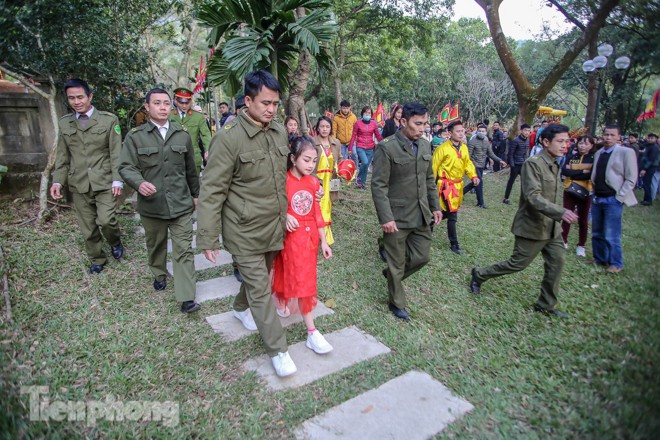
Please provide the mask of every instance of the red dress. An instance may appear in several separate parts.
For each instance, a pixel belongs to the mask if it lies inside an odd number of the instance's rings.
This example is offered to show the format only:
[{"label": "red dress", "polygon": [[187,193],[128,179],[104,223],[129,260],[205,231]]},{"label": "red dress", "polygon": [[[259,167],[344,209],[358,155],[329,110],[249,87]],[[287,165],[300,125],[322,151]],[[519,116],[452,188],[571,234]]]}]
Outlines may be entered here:
[{"label": "red dress", "polygon": [[274,272],[272,290],[281,302],[285,303],[294,298],[299,298],[298,305],[302,314],[311,312],[317,303],[317,262],[319,242],[319,228],[323,228],[325,224],[319,204],[315,199],[315,194],[321,185],[318,179],[310,175],[298,179],[288,170],[286,185],[288,204],[287,214],[294,216],[299,221],[299,227],[293,232],[287,232],[283,249],[276,258],[273,265]]}]

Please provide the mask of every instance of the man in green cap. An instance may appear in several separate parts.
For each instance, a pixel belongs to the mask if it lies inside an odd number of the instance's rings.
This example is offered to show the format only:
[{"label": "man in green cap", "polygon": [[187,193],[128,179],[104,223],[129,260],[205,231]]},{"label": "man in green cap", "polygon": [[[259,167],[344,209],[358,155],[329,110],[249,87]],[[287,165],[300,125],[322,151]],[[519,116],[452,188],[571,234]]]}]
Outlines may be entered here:
[{"label": "man in green cap", "polygon": [[189,89],[181,87],[174,90],[174,102],[176,109],[170,116],[170,120],[176,122],[184,127],[190,136],[194,150],[199,148],[199,154],[195,153],[194,158],[198,170],[201,169],[205,159],[204,156],[208,149],[212,136],[203,113],[195,111],[191,109],[193,94]]},{"label": "man in green cap", "polygon": [[98,274],[102,271],[107,260],[102,248],[103,244],[102,232],[111,247],[111,253],[115,259],[120,259],[125,251],[120,240],[120,230],[116,217],[116,197],[121,195],[123,183],[118,172],[119,158],[121,147],[121,133],[117,116],[113,114],[95,109],[91,102],[93,96],[86,81],[77,78],[66,81],[64,88],[69,105],[75,111],[60,118],[54,181],[50,189],[50,196],[57,201],[62,198],[62,187],[68,185],[73,194],[74,207],[84,240],[87,254],[91,261],[90,272]]},{"label": "man in green cap", "polygon": [[511,258],[488,267],[476,267],[472,269],[470,288],[475,295],[480,293],[481,285],[489,279],[521,271],[531,263],[540,252],[543,256],[545,273],[541,285],[540,294],[534,307],[535,311],[550,315],[567,318],[568,314],[555,309],[564,262],[565,250],[561,236],[561,222],[574,223],[579,218],[573,211],[563,208],[562,203],[563,186],[560,176],[560,167],[557,160],[566,153],[570,140],[568,126],[557,124],[549,124],[540,135],[541,152],[525,161],[521,171],[521,192],[518,210],[515,216],[511,230],[515,237],[513,253]]},{"label": "man in green cap", "polygon": [[199,310],[200,306],[194,301],[196,292],[194,258],[192,247],[193,228],[192,223],[192,212],[196,208],[199,191],[199,179],[195,165],[193,144],[182,126],[168,119],[172,110],[170,96],[166,91],[157,88],[147,92],[145,106],[150,118],[149,122],[132,129],[126,136],[121,154],[119,172],[128,184],[138,192],[138,209],[145,231],[149,265],[154,278],[153,286],[156,291],[165,290],[167,273],[166,266],[168,230],[172,240],[172,254],[175,296],[185,314]]}]

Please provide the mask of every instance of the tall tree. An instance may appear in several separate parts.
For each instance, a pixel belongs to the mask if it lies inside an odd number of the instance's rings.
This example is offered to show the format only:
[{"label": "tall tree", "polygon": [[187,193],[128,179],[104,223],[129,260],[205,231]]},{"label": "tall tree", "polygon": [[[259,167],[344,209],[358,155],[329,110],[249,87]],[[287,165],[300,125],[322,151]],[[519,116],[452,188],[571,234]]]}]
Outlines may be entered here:
[{"label": "tall tree", "polygon": [[[261,68],[268,69],[280,82],[285,93],[293,93],[289,100],[297,104],[304,101],[305,87],[301,86],[309,74],[309,62],[314,59],[320,73],[329,71],[333,61],[327,46],[335,36],[337,28],[330,9],[331,3],[326,0],[211,0],[200,7],[199,18],[201,24],[210,28],[209,47],[218,48],[209,61],[207,77],[212,84],[224,84],[230,94],[238,93],[246,73]],[[298,83],[291,83],[291,71],[297,61],[299,68],[295,77]]]},{"label": "tall tree", "polygon": [[[541,103],[580,53],[591,41],[595,41],[601,28],[605,25],[607,17],[618,4],[620,0],[602,0],[593,12],[583,30],[579,30],[575,39],[558,62],[550,69],[538,86],[532,85],[527,76],[520,66],[502,29],[499,8],[503,0],[475,0],[485,11],[491,35],[499,57],[515,88],[518,104],[518,115],[515,123],[510,131],[510,136],[515,135],[519,126],[523,123],[530,122]],[[561,6],[563,2],[552,0],[551,4]]]},{"label": "tall tree", "polygon": [[146,0],[139,3],[129,0],[101,0],[62,2],[54,0],[37,0],[30,2],[0,2],[0,69],[21,82],[36,93],[48,100],[55,129],[55,144],[50,146],[48,163],[42,174],[40,189],[40,208],[39,219],[43,218],[47,211],[47,189],[56,151],[58,104],[62,99],[58,92],[64,80],[71,77],[85,78],[92,86],[95,92],[94,101],[99,108],[121,114],[123,103],[137,97],[137,92],[152,82],[147,69],[149,62],[149,52],[141,40],[145,30],[154,23],[171,7],[177,4],[179,0],[165,1]]}]

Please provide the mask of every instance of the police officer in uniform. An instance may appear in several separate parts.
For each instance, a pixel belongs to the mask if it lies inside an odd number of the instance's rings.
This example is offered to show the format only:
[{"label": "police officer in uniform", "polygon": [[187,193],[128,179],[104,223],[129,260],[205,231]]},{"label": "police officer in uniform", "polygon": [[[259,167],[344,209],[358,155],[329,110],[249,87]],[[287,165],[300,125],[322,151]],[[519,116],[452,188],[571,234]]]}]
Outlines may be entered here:
[{"label": "police officer in uniform", "polygon": [[56,157],[54,181],[50,189],[50,196],[57,201],[63,197],[62,186],[68,186],[73,195],[74,208],[85,243],[86,252],[91,261],[90,272],[97,274],[103,270],[107,260],[102,248],[103,242],[101,232],[111,246],[111,253],[116,260],[123,256],[124,250],[120,238],[120,230],[116,217],[116,198],[121,195],[123,183],[118,172],[119,158],[121,147],[121,132],[117,115],[95,109],[91,103],[93,96],[87,83],[80,79],[71,79],[65,82],[64,89],[69,105],[75,111],[61,118],[59,122],[59,133]]},{"label": "police officer in uniform", "polygon": [[561,236],[561,222],[574,223],[579,218],[573,211],[563,208],[562,203],[563,186],[560,176],[560,167],[556,159],[564,155],[567,151],[570,139],[568,126],[550,123],[540,134],[543,150],[523,163],[521,174],[521,193],[518,210],[515,216],[511,230],[515,237],[513,253],[510,259],[488,267],[477,267],[472,269],[470,288],[475,295],[480,293],[481,284],[492,278],[521,271],[527,267],[540,252],[543,256],[545,273],[541,286],[541,293],[534,307],[535,311],[565,318],[567,314],[554,308],[557,302],[557,297],[564,264],[565,250]]},{"label": "police officer in uniform", "polygon": [[408,321],[410,317],[406,309],[406,297],[401,281],[425,266],[430,259],[431,233],[431,221],[438,223],[443,219],[433,174],[431,148],[430,143],[422,137],[428,117],[428,110],[420,103],[409,103],[404,105],[401,121],[401,128],[396,134],[385,139],[378,145],[375,152],[372,179],[372,196],[381,226],[384,233],[383,242],[386,254],[387,268],[382,272],[387,279],[389,295],[389,310],[398,318]]},{"label": "police officer in uniform", "polygon": [[258,329],[277,375],[286,377],[296,372],[296,367],[289,355],[286,337],[276,312],[271,295],[270,269],[277,252],[283,248],[287,207],[286,180],[287,158],[289,151],[287,133],[283,126],[274,120],[279,102],[279,83],[269,72],[261,70],[247,75],[245,81],[245,102],[247,109],[240,111],[235,120],[227,123],[213,139],[207,166],[202,178],[198,218],[197,245],[205,251],[207,259],[214,262],[220,245],[218,238],[221,232],[224,247],[231,253],[243,279],[240,290],[233,303],[234,315],[249,331]]},{"label": "police officer in uniform", "polygon": [[165,290],[167,282],[166,266],[168,230],[172,240],[172,253],[175,296],[181,307],[182,312],[189,313],[199,310],[200,306],[194,301],[196,293],[194,259],[192,248],[193,227],[192,222],[192,212],[196,208],[199,191],[199,179],[195,164],[193,145],[183,126],[168,120],[172,109],[169,95],[166,91],[157,88],[147,92],[145,106],[150,118],[148,123],[132,129],[126,136],[122,150],[119,171],[127,183],[138,192],[138,208],[145,231],[149,266],[154,277],[153,287],[157,291]]},{"label": "police officer in uniform", "polygon": [[177,109],[170,115],[170,120],[176,122],[186,128],[187,132],[191,137],[193,148],[197,148],[201,141],[200,153],[194,155],[197,169],[200,169],[204,161],[205,154],[208,150],[211,139],[211,133],[205,117],[202,113],[191,109],[193,94],[189,89],[181,87],[174,90],[174,103]]}]

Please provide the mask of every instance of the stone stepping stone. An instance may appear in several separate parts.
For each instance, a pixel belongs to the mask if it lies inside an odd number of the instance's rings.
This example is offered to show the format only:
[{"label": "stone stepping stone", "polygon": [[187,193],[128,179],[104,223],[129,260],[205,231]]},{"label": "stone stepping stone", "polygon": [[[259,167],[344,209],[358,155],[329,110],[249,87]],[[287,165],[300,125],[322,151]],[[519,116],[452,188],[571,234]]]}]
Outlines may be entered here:
[{"label": "stone stepping stone", "polygon": [[439,433],[449,424],[474,408],[470,403],[454,395],[443,385],[424,372],[411,371],[390,381],[375,389],[366,392],[304,422],[295,432],[295,437],[300,440],[331,439],[335,438],[368,440],[373,439],[412,440],[427,439]]},{"label": "stone stepping stone", "polygon": [[258,376],[266,382],[268,388],[275,391],[279,390],[295,388],[311,383],[319,379],[342,370],[358,363],[390,352],[389,348],[378,341],[372,336],[360,330],[355,325],[335,332],[323,335],[334,348],[332,352],[322,355],[317,354],[305,346],[305,341],[289,346],[289,353],[297,367],[297,372],[290,376],[283,378],[277,376],[272,366],[271,359],[266,355],[251,359],[245,362],[243,368],[248,371],[255,371]]},{"label": "stone stepping stone", "polygon": [[[227,252],[223,250],[219,250],[219,254],[216,258],[216,262],[215,264],[206,259],[205,254],[198,254],[194,255],[194,260],[195,270],[199,271],[228,264],[232,263],[232,256]],[[166,267],[168,272],[173,274],[173,265],[171,261],[168,261]]]},{"label": "stone stepping stone", "polygon": [[[208,316],[206,320],[215,332],[223,335],[224,339],[228,341],[234,341],[259,332],[247,330],[239,320],[233,316],[233,310],[220,314]],[[283,327],[287,327],[303,321],[301,314],[292,312],[291,316],[284,318],[279,318]],[[335,314],[332,310],[319,301],[316,307],[312,313],[314,318],[324,315]]]},{"label": "stone stepping stone", "polygon": [[[205,302],[211,300],[219,299],[237,295],[240,289],[240,284],[232,274],[231,276],[220,277],[196,283],[196,301],[199,303]],[[236,318],[233,319],[238,322]]]}]

